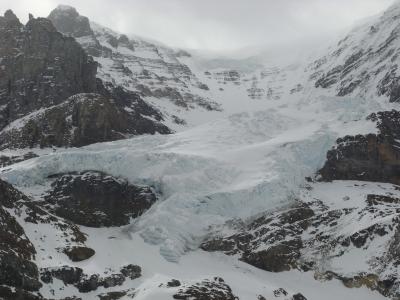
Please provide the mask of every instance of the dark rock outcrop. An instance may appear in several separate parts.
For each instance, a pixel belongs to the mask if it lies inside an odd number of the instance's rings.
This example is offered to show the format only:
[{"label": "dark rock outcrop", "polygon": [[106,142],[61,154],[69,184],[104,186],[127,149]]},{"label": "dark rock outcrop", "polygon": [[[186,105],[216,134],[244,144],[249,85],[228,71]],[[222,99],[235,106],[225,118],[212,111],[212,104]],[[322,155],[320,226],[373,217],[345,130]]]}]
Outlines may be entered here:
[{"label": "dark rock outcrop", "polygon": [[0,158],[0,168],[1,168],[17,163],[34,158],[38,157],[39,156],[32,152],[28,152],[28,153],[21,155],[15,156],[11,156],[1,155]]},{"label": "dark rock outcrop", "polygon": [[296,294],[292,296],[292,300],[307,300],[306,296],[305,298],[301,293],[297,293],[299,294]]},{"label": "dark rock outcrop", "polygon": [[295,239],[287,242],[283,241],[277,245],[269,247],[267,250],[262,250],[257,252],[243,253],[242,260],[252,265],[267,271],[274,272],[278,272],[289,271],[293,268],[296,268],[297,261],[300,257],[300,250],[302,249],[303,245],[300,239]]},{"label": "dark rock outcrop", "polygon": [[[122,298],[126,296],[127,296],[129,291],[115,291],[113,292],[104,293],[97,296],[100,298],[98,299],[103,300],[117,300]],[[134,293],[130,293],[129,296],[130,298],[134,298]]]},{"label": "dark rock outcrop", "polygon": [[[161,123],[163,119],[160,113],[145,102],[136,94],[110,84],[105,86],[100,80],[96,79],[97,65],[74,38],[66,36],[57,31],[49,19],[31,17],[27,25],[23,26],[10,10],[4,17],[0,18],[0,148],[14,148],[62,146],[82,146],[93,143],[115,140],[141,134],[170,133],[169,129]],[[74,16],[73,20],[62,17],[57,21],[69,23],[65,25],[74,36],[93,34],[87,19],[78,15],[74,9],[66,7],[61,13]]]},{"label": "dark rock outcrop", "polygon": [[91,227],[116,226],[120,226],[129,224],[131,218],[136,218],[146,211],[156,200],[156,196],[150,187],[144,187],[134,186],[123,180],[115,178],[99,172],[85,172],[81,174],[75,174],[61,175],[52,185],[52,189],[45,198],[46,202],[45,207],[59,216],[67,219],[77,224]]},{"label": "dark rock outcrop", "polygon": [[31,260],[33,259],[36,252],[33,246],[25,235],[23,228],[18,223],[15,218],[10,215],[7,211],[0,207],[0,283],[13,287],[18,290],[33,291],[37,291],[41,286],[38,280],[38,275],[39,275],[37,267]]},{"label": "dark rock outcrop", "polygon": [[177,287],[181,286],[181,282],[179,280],[173,279],[167,283],[167,286],[170,287]]},{"label": "dark rock outcrop", "polygon": [[174,299],[187,300],[236,300],[238,299],[233,293],[230,287],[226,284],[222,278],[216,277],[212,280],[205,280],[196,284],[187,287],[183,287],[175,294],[173,296]]},{"label": "dark rock outcrop", "polygon": [[[126,138],[139,134],[170,133],[169,129],[162,124],[142,116],[141,111],[140,104],[143,104],[140,100],[136,102],[132,101],[126,106],[114,99],[105,97],[98,94],[78,94],[71,97],[63,103],[30,115],[21,120],[18,127],[10,127],[0,133],[0,148],[24,148],[41,147],[41,148],[54,146],[59,147],[80,147],[94,143],[117,140]],[[142,113],[151,114],[155,112],[150,110],[147,110]],[[146,109],[148,105],[143,105],[142,108]]]},{"label": "dark rock outcrop", "polygon": [[38,109],[58,104],[74,94],[82,92],[94,92],[96,88],[96,73],[97,65],[85,52],[75,40],[64,36],[56,30],[50,21],[42,18],[32,19],[24,26],[16,18],[9,16],[0,17],[0,106],[2,107],[0,123],[0,129],[10,122]]},{"label": "dark rock outcrop", "polygon": [[42,281],[43,282],[47,284],[52,283],[54,278],[61,280],[65,285],[73,284],[77,284],[81,279],[83,275],[83,270],[79,268],[74,267],[62,266],[64,267],[56,268],[50,268],[42,270],[41,271],[41,275],[40,277]]},{"label": "dark rock outcrop", "polygon": [[[212,252],[219,251],[229,255],[235,255],[241,260],[261,269],[272,272],[278,272],[287,271],[294,268],[305,272],[312,271],[316,279],[329,280],[336,279],[341,281],[347,288],[355,288],[364,287],[378,292],[387,297],[399,297],[399,292],[400,283],[397,275],[400,264],[399,256],[400,250],[399,208],[400,198],[393,195],[393,191],[398,191],[398,186],[386,187],[381,189],[385,193],[380,195],[370,194],[359,197],[357,206],[351,201],[350,197],[340,198],[336,201],[344,201],[349,203],[348,207],[339,204],[339,208],[333,204],[325,203],[311,194],[307,203],[299,202],[295,207],[267,214],[246,224],[237,223],[227,224],[227,228],[219,228],[212,238],[205,241],[201,246],[203,250]],[[354,255],[354,251],[363,251],[368,254],[368,272],[348,273],[336,274],[330,265],[331,260],[337,260],[347,255]],[[225,236],[221,233],[233,231],[237,233]],[[296,294],[293,299],[304,299],[302,295]],[[361,226],[355,227],[353,222],[358,222]],[[353,184],[356,189],[360,188],[359,184]],[[310,194],[313,186],[308,186]],[[375,253],[378,244],[380,250]],[[283,295],[284,291],[276,290]],[[348,232],[343,228],[351,228]]]},{"label": "dark rock outcrop", "polygon": [[78,262],[86,260],[90,258],[94,255],[95,255],[95,251],[93,249],[86,247],[79,246],[75,246],[73,247],[69,247],[65,249],[64,250],[63,252],[69,257],[71,261],[76,262]]},{"label": "dark rock outcrop", "polygon": [[120,270],[121,272],[124,276],[133,280],[137,278],[141,277],[141,273],[142,271],[140,267],[139,266],[130,264],[130,265],[125,266]]},{"label": "dark rock outcrop", "polygon": [[10,209],[24,196],[13,188],[12,186],[0,180],[0,281],[1,285],[6,285],[13,288],[9,289],[4,287],[0,289],[0,298],[3,297],[6,299],[35,299],[35,297],[29,293],[39,291],[42,285],[39,281],[39,274],[37,266],[33,261],[36,253],[36,251],[33,245],[25,234],[24,230],[18,222],[5,208]]},{"label": "dark rock outcrop", "polygon": [[48,300],[46,299],[36,293],[29,292],[24,290],[19,290],[21,289],[15,290],[7,286],[0,286],[0,299],[9,300]]},{"label": "dark rock outcrop", "polygon": [[[298,262],[303,244],[301,237],[302,232],[310,225],[314,212],[306,205],[301,203],[296,206],[285,211],[265,216],[255,220],[250,224],[244,227],[239,233],[226,238],[215,238],[204,242],[201,246],[202,249],[208,251],[222,251],[228,255],[239,254],[241,260],[261,269],[273,272],[280,272],[299,267]],[[262,245],[268,245],[267,249]],[[257,250],[259,248],[265,249]]]},{"label": "dark rock outcrop", "polygon": [[337,146],[328,152],[327,156],[327,160],[324,166],[319,172],[323,181],[340,180],[355,180],[385,182],[400,184],[400,150],[398,141],[400,136],[400,112],[393,110],[392,111],[382,112],[369,116],[370,120],[376,122],[379,130],[378,134],[361,135],[344,137],[337,140]]},{"label": "dark rock outcrop", "polygon": [[52,284],[54,279],[61,280],[66,286],[71,285],[75,286],[79,291],[81,293],[86,293],[97,290],[100,287],[109,288],[122,285],[127,279],[133,280],[139,278],[141,275],[141,269],[139,266],[131,265],[123,266],[119,273],[114,273],[108,276],[103,277],[98,274],[86,275],[81,268],[65,266],[57,268],[49,268],[41,270],[41,280],[46,284]]}]

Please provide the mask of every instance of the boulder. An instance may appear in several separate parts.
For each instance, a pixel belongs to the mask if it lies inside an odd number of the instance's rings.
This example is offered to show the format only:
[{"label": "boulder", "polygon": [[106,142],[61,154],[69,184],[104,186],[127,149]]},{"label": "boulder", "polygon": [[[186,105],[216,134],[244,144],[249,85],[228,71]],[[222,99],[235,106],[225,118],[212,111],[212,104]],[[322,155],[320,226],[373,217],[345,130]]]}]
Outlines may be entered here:
[{"label": "boulder", "polygon": [[173,279],[167,283],[167,286],[170,287],[177,287],[181,286],[181,282],[179,280]]},{"label": "boulder", "polygon": [[94,255],[95,255],[95,251],[92,249],[87,247],[75,246],[73,247],[69,247],[63,250],[63,253],[67,255],[70,259],[70,260],[74,262],[78,262],[86,260],[90,258]]}]

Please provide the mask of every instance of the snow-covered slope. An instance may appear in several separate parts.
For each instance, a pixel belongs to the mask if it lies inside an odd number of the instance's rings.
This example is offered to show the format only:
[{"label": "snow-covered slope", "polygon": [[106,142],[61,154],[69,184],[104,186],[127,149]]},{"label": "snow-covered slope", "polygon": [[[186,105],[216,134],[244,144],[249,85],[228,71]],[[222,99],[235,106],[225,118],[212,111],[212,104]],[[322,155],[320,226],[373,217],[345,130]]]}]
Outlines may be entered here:
[{"label": "snow-covered slope", "polygon": [[[395,100],[397,81],[397,43],[397,19],[399,8],[397,4],[390,8],[381,16],[373,18],[352,30],[345,38],[329,46],[319,46],[318,50],[306,48],[295,53],[291,51],[267,52],[247,58],[237,59],[204,55],[200,52],[190,53],[186,51],[172,48],[136,37],[131,38],[91,22],[80,15],[74,8],[62,6],[52,11],[49,17],[60,31],[75,38],[94,58],[99,64],[99,75],[105,82],[110,82],[140,93],[146,101],[159,109],[166,116],[166,125],[178,131],[232,114],[247,111],[254,111],[287,105],[291,105],[294,109],[300,105],[308,106],[319,97],[345,96],[362,99],[364,107],[371,112],[389,108],[386,99]],[[76,24],[71,28],[70,23]]]},{"label": "snow-covered slope", "polygon": [[186,122],[190,122],[193,126],[191,115],[200,115],[206,116],[210,111],[217,111],[221,109],[219,104],[213,101],[213,96],[209,89],[188,66],[179,60],[183,57],[192,57],[188,52],[174,49],[136,37],[130,39],[126,35],[115,32],[98,24],[90,22],[87,18],[79,15],[75,8],[64,6],[60,6],[51,12],[49,18],[59,31],[69,36],[73,36],[94,58],[99,63],[98,76],[106,82],[121,86],[131,91],[139,92],[145,99],[156,107],[159,107],[166,117],[168,126],[179,129]]}]

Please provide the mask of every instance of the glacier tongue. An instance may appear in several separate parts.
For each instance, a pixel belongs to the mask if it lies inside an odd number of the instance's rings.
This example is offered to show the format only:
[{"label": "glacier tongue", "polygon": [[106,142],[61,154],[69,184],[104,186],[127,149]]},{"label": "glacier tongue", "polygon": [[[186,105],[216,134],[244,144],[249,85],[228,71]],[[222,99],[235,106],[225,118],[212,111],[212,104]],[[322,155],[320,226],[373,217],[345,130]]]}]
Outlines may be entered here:
[{"label": "glacier tongue", "polygon": [[[337,122],[321,114],[321,119],[296,118],[281,114],[274,110],[253,112],[234,115],[202,125],[186,131],[167,136],[141,136],[128,140],[98,144],[78,149],[62,150],[3,169],[1,177],[28,193],[46,182],[51,175],[75,171],[95,170],[104,172],[114,176],[124,178],[133,183],[143,183],[154,186],[161,196],[161,200],[133,224],[123,229],[141,235],[147,243],[159,245],[161,254],[168,260],[176,261],[187,251],[195,248],[212,225],[219,225],[233,218],[247,218],[264,211],[272,210],[290,204],[303,181],[305,176],[310,176],[323,164],[326,152],[333,144],[338,135]],[[349,127],[354,127],[358,122],[350,122]]]}]

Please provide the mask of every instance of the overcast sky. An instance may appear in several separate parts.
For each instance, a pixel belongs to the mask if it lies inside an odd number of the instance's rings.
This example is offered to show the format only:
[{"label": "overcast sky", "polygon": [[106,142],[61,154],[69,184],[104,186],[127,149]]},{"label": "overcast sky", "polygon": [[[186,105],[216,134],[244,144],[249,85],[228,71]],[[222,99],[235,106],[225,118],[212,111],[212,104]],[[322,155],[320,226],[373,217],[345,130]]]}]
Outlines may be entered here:
[{"label": "overcast sky", "polygon": [[157,40],[171,46],[196,49],[215,50],[230,50],[259,45],[268,46],[286,42],[292,40],[305,39],[315,36],[327,35],[349,26],[358,20],[379,13],[390,5],[395,0],[0,0],[0,11],[12,8],[22,21],[26,21],[28,12],[32,12],[36,16],[47,16],[51,10],[59,4],[66,4],[76,7],[80,13],[101,24],[123,33],[134,34]]}]

